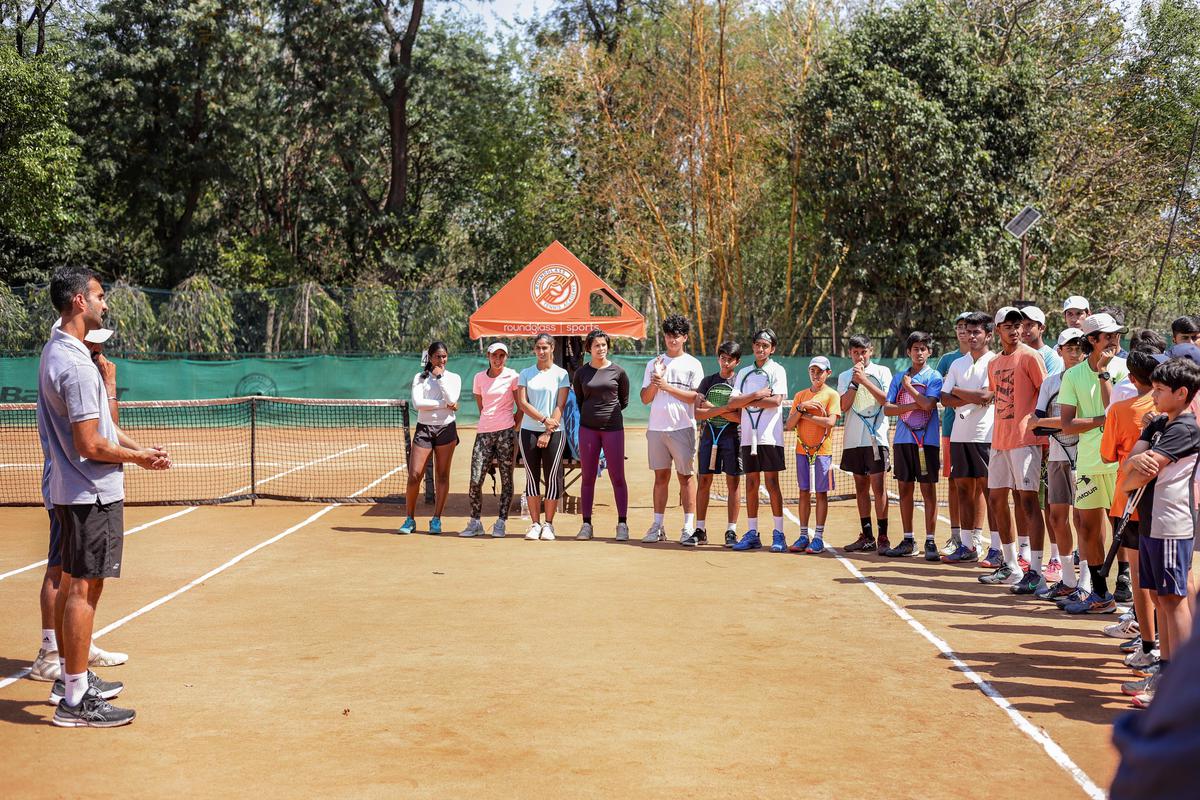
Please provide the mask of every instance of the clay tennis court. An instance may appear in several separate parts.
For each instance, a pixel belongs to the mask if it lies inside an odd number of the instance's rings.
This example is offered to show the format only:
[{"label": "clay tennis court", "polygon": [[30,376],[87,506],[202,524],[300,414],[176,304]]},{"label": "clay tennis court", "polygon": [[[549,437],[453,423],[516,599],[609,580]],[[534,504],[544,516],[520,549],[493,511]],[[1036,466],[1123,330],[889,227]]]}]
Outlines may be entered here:
[{"label": "clay tennis court", "polygon": [[[139,711],[134,725],[116,730],[61,730],[50,726],[49,685],[13,677],[36,655],[38,589],[45,555],[46,516],[40,508],[0,508],[0,608],[0,749],[5,753],[4,796],[53,797],[76,792],[79,764],[87,770],[89,797],[156,796],[178,791],[197,796],[562,797],[994,797],[999,775],[1019,775],[1045,797],[1099,796],[1116,766],[1108,735],[1112,719],[1127,707],[1118,685],[1129,674],[1098,627],[1109,618],[1069,619],[1049,606],[976,583],[977,569],[869,556],[801,556],[636,543],[651,514],[643,431],[627,431],[634,543],[612,542],[613,510],[605,477],[598,483],[597,541],[574,542],[579,517],[560,515],[557,542],[527,542],[516,512],[505,540],[391,535],[403,518],[403,508],[379,505],[277,504],[128,508],[124,577],[108,584],[95,627],[105,648],[130,652],[129,664],[102,672],[128,685],[119,702]],[[465,522],[471,430],[462,431],[445,530],[458,531]],[[842,501],[831,510],[829,542],[841,546],[858,531],[853,505]],[[999,696],[992,699],[930,639],[939,640]],[[487,482],[483,521],[489,526],[497,507]],[[666,518],[672,535],[681,523],[677,507]]]}]

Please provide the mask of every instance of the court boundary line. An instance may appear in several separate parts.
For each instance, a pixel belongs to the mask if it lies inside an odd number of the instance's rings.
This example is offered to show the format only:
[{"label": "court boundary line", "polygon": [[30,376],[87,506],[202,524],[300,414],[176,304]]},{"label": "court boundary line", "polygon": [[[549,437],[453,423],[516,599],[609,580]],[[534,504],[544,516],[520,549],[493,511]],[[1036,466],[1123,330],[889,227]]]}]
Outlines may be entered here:
[{"label": "court boundary line", "polygon": [[[232,558],[179,588],[149,603],[94,632],[93,642],[110,632],[159,607],[234,566],[252,555],[298,531],[344,504],[340,503],[332,503],[314,513],[302,521],[238,554]],[[364,493],[401,470],[407,469],[407,463],[397,466],[350,495],[355,497]],[[0,681],[0,690],[26,677],[31,671],[31,667],[26,667]]]},{"label": "court boundary line", "polygon": [[[853,576],[870,590],[874,595],[927,641],[935,646],[952,665],[1008,716],[1016,728],[1040,746],[1056,765],[1063,769],[1092,800],[1105,800],[1108,796],[1050,735],[1025,718],[1000,691],[961,659],[945,640],[935,634],[915,618],[872,580],[864,575],[855,564],[831,548],[826,549]],[[798,525],[800,520],[786,506],[783,513]]]}]

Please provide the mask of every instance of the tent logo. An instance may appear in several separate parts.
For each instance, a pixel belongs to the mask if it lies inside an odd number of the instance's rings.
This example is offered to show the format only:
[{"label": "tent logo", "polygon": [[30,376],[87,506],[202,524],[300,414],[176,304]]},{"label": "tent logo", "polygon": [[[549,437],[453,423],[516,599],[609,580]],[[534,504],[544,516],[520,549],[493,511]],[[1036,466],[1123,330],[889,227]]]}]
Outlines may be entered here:
[{"label": "tent logo", "polygon": [[530,284],[532,298],[538,307],[550,313],[564,313],[575,304],[580,292],[579,280],[573,271],[563,265],[550,265],[537,272]]}]

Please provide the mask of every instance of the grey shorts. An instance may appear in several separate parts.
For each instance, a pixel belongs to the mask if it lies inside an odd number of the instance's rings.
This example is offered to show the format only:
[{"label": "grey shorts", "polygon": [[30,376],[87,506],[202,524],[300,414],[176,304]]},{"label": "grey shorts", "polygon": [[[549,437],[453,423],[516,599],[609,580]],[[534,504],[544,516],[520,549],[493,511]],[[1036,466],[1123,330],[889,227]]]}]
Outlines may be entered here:
[{"label": "grey shorts", "polygon": [[74,578],[89,579],[115,578],[120,576],[124,538],[123,501],[117,501],[107,504],[55,505],[55,511],[62,528],[62,568],[64,573]]},{"label": "grey shorts", "polygon": [[1042,447],[1035,445],[1029,445],[1006,450],[992,449],[990,454],[987,489],[1008,489],[1020,491],[1038,491],[1040,486]]},{"label": "grey shorts", "polygon": [[1047,461],[1047,503],[1051,505],[1073,505],[1075,492],[1075,475],[1069,461]]},{"label": "grey shorts", "polygon": [[649,467],[653,470],[669,469],[673,466],[678,474],[687,476],[694,474],[694,463],[696,452],[696,437],[694,427],[670,431],[647,430],[648,461]]}]

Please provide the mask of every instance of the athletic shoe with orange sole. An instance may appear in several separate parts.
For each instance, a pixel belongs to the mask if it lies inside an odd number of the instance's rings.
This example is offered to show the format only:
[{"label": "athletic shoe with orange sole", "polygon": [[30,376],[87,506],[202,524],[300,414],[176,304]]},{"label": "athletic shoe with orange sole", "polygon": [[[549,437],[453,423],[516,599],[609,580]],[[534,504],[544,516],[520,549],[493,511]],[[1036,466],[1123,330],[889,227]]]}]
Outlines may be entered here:
[{"label": "athletic shoe with orange sole", "polygon": [[1003,555],[1001,551],[993,548],[989,550],[985,558],[978,562],[978,566],[981,568],[994,570],[1004,565]]}]

